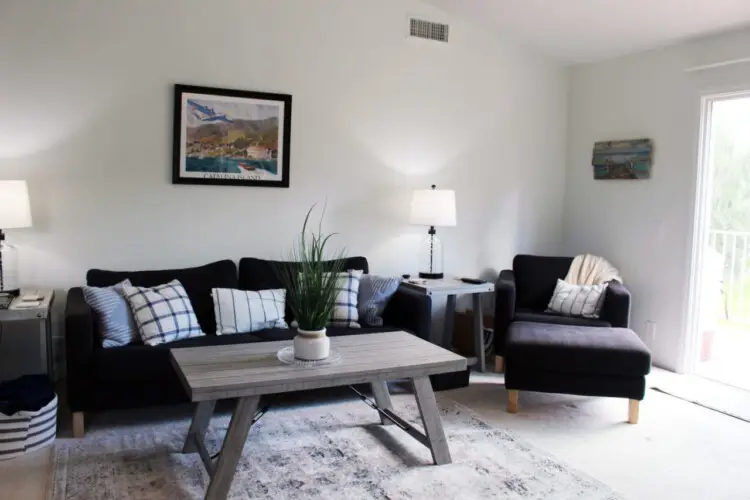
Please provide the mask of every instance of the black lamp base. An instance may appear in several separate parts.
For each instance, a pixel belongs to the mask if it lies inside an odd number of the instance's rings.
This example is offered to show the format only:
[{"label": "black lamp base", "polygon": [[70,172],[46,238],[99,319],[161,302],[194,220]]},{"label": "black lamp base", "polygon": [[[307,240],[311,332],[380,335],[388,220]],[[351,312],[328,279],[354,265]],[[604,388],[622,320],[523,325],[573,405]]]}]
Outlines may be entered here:
[{"label": "black lamp base", "polygon": [[445,274],[441,273],[431,273],[419,272],[419,278],[426,279],[443,279]]},{"label": "black lamp base", "polygon": [[11,290],[0,290],[0,296],[3,296],[16,297],[20,295],[20,289],[13,289]]}]

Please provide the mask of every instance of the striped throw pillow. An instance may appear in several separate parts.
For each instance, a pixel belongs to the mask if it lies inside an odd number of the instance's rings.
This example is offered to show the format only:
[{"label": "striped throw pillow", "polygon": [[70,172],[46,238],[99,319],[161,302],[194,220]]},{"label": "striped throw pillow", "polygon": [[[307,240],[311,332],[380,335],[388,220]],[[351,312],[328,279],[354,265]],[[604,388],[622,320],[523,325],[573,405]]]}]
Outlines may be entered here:
[{"label": "striped throw pillow", "polygon": [[598,318],[606,295],[607,284],[593,285],[572,285],[562,280],[558,279],[554,293],[548,305],[547,312],[552,312],[568,316],[574,316],[588,318]]},{"label": "striped throw pillow", "polygon": [[334,308],[331,319],[328,326],[352,328],[360,328],[358,309],[358,299],[360,280],[363,273],[361,270],[348,270],[350,271],[338,273],[337,284],[337,295]]},{"label": "striped throw pillow", "polygon": [[214,288],[212,292],[217,328],[216,335],[253,332],[269,328],[288,328],[284,319],[286,302],[286,289],[280,289],[253,291],[248,291],[220,288]]},{"label": "striped throw pillow", "polygon": [[98,287],[86,286],[82,287],[84,299],[93,312],[102,343],[103,348],[123,346],[135,343],[140,343],[141,339],[131,311],[125,298],[123,288],[132,285],[128,279],[109,287]]},{"label": "striped throw pillow", "polygon": [[384,322],[382,315],[389,300],[397,291],[401,281],[400,277],[387,277],[365,274],[360,278],[360,283],[358,301],[358,311],[360,322],[370,326],[383,326]]},{"label": "striped throw pillow", "polygon": [[165,284],[150,288],[124,285],[124,293],[139,329],[140,336],[145,344],[152,346],[170,342],[204,335],[198,322],[190,300],[182,284],[177,279]]}]

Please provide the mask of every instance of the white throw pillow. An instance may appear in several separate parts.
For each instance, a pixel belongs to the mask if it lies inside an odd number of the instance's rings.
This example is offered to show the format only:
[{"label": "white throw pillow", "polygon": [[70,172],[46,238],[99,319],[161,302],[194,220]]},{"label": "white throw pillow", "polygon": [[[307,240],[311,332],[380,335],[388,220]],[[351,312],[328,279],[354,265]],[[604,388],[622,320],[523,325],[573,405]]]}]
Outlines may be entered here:
[{"label": "white throw pillow", "polygon": [[255,291],[249,291],[221,288],[213,288],[212,292],[217,328],[216,335],[253,332],[269,328],[288,328],[284,319],[285,311],[286,289],[278,289]]},{"label": "white throw pillow", "polygon": [[554,293],[548,305],[547,312],[552,312],[568,316],[575,316],[587,318],[598,318],[606,295],[607,284],[591,285],[572,285],[562,280],[558,279]]},{"label": "white throw pillow", "polygon": [[174,280],[166,284],[150,288],[146,287],[123,286],[124,295],[130,306],[144,344],[152,346],[173,341],[204,335],[198,322],[189,298],[184,288],[178,280]]},{"label": "white throw pillow", "polygon": [[336,287],[338,291],[333,312],[328,326],[354,328],[360,328],[358,310],[358,299],[360,279],[363,273],[361,270],[348,270],[350,271],[338,273]]}]

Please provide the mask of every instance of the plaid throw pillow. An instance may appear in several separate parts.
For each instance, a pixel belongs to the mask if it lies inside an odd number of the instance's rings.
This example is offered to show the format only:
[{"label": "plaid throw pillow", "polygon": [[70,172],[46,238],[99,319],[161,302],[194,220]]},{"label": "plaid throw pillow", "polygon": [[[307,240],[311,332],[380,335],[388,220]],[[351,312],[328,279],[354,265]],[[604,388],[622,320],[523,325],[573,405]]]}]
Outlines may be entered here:
[{"label": "plaid throw pillow", "polygon": [[358,310],[358,298],[360,279],[363,272],[360,270],[350,270],[346,272],[338,273],[337,282],[337,295],[335,305],[331,319],[328,326],[354,328],[360,328]]},{"label": "plaid throw pillow", "polygon": [[174,341],[203,335],[190,301],[184,288],[178,280],[174,280],[168,283],[151,288],[124,285],[124,294],[132,311],[142,339],[144,343],[151,346]]},{"label": "plaid throw pillow", "polygon": [[248,291],[220,288],[214,288],[212,292],[217,328],[216,335],[253,332],[269,328],[288,328],[284,318],[286,293],[286,289],[278,289],[255,291]]}]

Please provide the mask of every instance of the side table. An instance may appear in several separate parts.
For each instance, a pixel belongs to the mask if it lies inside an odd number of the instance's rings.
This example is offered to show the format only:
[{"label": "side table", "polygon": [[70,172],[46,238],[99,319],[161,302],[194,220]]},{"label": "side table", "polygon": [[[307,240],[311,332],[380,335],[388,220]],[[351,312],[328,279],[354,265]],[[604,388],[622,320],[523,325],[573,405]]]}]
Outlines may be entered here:
[{"label": "side table", "polygon": [[20,297],[15,298],[8,309],[0,310],[0,350],[2,350],[2,331],[3,327],[20,322],[36,323],[36,330],[39,336],[39,353],[41,364],[49,378],[54,380],[53,373],[53,358],[51,333],[51,316],[50,312],[52,303],[54,298],[54,291],[50,289],[28,289],[22,291],[22,296],[24,291],[35,291],[44,298],[41,303],[32,307],[20,307],[21,302]]},{"label": "side table", "polygon": [[[429,296],[447,296],[444,324],[444,331],[441,346],[451,351],[456,301],[456,296],[468,294],[472,295],[472,307],[474,314],[473,327],[476,362],[480,371],[484,372],[486,368],[484,342],[484,331],[481,298],[481,294],[495,292],[495,284],[491,282],[476,284],[466,283],[454,278],[448,278],[437,280],[426,280],[426,284],[418,284],[404,281],[400,284],[407,288]],[[430,342],[438,344],[433,333]],[[469,365],[473,364],[470,358]]]}]

